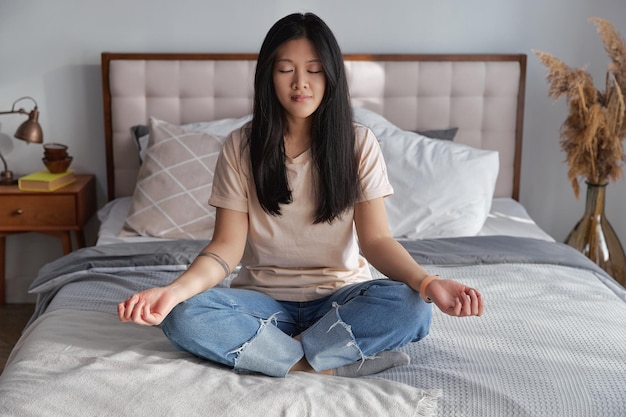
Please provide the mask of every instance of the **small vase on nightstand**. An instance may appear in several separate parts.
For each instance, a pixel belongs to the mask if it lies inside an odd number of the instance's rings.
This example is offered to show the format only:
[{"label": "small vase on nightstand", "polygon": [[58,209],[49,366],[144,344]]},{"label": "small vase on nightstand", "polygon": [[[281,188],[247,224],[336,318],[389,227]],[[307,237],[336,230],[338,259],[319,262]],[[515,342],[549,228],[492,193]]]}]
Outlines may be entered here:
[{"label": "small vase on nightstand", "polygon": [[606,184],[595,184],[587,183],[586,205],[584,215],[567,237],[565,243],[573,247],[586,256],[603,269],[622,285],[626,287],[626,257],[622,246],[614,230],[604,214]]}]

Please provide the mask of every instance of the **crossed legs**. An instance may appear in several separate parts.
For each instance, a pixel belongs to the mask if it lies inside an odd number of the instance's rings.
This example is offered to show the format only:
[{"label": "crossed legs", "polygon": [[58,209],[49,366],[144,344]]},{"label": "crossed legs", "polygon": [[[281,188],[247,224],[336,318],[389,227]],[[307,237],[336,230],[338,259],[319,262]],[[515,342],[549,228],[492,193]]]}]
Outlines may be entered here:
[{"label": "crossed legs", "polygon": [[375,373],[384,362],[397,363],[399,357],[382,352],[393,350],[424,337],[428,332],[431,319],[431,307],[406,285],[395,281],[383,279],[364,282],[344,287],[330,297],[309,302],[280,302],[260,292],[239,289],[213,288],[180,304],[170,313],[161,326],[165,334],[176,347],[200,357],[232,367],[237,371],[259,372],[271,376],[283,377],[290,371],[310,371],[343,374],[332,371],[359,362],[358,371],[370,360],[382,362],[373,368]]}]

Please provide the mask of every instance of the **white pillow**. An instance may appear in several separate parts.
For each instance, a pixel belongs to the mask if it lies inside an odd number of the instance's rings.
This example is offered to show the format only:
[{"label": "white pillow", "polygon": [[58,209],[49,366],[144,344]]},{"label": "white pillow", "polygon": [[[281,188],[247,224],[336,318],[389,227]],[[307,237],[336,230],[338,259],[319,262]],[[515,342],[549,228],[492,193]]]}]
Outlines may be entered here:
[{"label": "white pillow", "polygon": [[428,138],[413,132],[404,131],[391,123],[380,115],[368,110],[354,107],[355,121],[369,127],[378,138],[387,167],[389,179],[394,189],[394,194],[384,200],[393,237],[415,239],[464,236],[474,236],[480,231],[488,215],[493,197],[499,168],[499,160],[497,151],[482,150],[451,142]]}]

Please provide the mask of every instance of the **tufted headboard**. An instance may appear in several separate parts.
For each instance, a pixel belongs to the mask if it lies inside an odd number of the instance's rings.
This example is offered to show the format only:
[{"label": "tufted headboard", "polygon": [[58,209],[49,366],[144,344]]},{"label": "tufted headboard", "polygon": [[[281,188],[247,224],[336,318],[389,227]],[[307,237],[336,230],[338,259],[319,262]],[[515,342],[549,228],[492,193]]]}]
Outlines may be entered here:
[{"label": "tufted headboard", "polygon": [[[345,58],[353,104],[379,113],[398,126],[407,130],[459,128],[454,141],[475,147],[500,151],[500,169],[495,192],[496,197],[519,198],[519,189],[526,66],[526,54],[407,55],[347,54]],[[144,53],[105,53],[101,55],[107,167],[108,199],[132,195],[139,168],[136,145],[131,135],[131,126],[147,123],[151,116],[173,123],[180,124],[243,116],[252,112],[253,83],[256,54]]]}]

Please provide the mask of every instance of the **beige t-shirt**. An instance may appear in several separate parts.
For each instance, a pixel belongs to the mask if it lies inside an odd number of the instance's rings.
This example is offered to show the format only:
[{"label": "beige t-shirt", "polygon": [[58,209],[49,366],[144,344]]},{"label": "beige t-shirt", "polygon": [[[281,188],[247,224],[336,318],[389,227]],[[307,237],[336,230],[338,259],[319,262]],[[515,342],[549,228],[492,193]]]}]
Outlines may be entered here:
[{"label": "beige t-shirt", "polygon": [[[232,287],[256,290],[265,293],[278,300],[291,301],[307,301],[327,296],[345,285],[372,279],[367,261],[360,255],[353,220],[353,209],[348,210],[331,223],[312,224],[316,206],[311,154],[309,150],[294,158],[286,158],[287,174],[293,202],[281,206],[281,216],[268,215],[260,206],[256,194],[247,147],[241,148],[245,128],[234,131],[226,140],[216,166],[210,205],[248,213],[249,219],[248,239],[239,275],[232,281]],[[362,191],[360,202],[390,195],[394,192],[387,178],[386,168],[377,139],[369,129],[356,123],[356,142]]]}]

